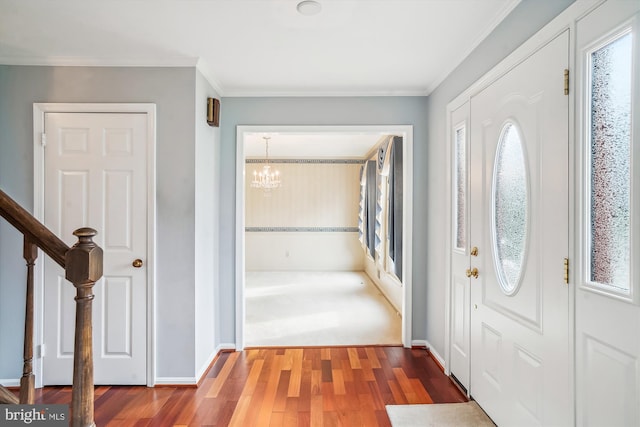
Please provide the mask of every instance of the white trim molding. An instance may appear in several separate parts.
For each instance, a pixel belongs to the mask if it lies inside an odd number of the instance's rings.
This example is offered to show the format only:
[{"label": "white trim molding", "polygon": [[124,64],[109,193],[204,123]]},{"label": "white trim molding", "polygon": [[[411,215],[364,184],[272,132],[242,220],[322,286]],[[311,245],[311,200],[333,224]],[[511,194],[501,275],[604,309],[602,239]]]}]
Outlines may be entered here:
[{"label": "white trim molding", "polygon": [[214,362],[221,352],[219,347],[212,352],[204,363],[200,367],[196,372],[195,378],[196,384],[200,382],[206,374]]},{"label": "white trim molding", "polygon": [[154,386],[190,386],[197,387],[197,377],[157,377]]},{"label": "white trim molding", "polygon": [[0,384],[1,384],[5,387],[20,387],[20,379],[0,379]]},{"label": "white trim molding", "polygon": [[235,266],[236,330],[236,350],[244,349],[245,302],[244,294],[245,278],[245,162],[244,145],[245,135],[257,133],[335,134],[359,134],[366,133],[384,135],[397,135],[403,137],[403,181],[404,185],[403,194],[403,287],[402,310],[402,342],[405,347],[410,347],[412,342],[412,284],[413,274],[412,265],[413,243],[413,125],[394,125],[312,126],[260,125],[248,126],[237,126],[236,133],[236,210],[235,235],[236,241]]},{"label": "white trim molding", "polygon": [[447,369],[444,358],[441,356],[429,342],[425,340],[425,345],[427,349],[431,354],[440,364],[446,372]]},{"label": "white trim molding", "polygon": [[412,340],[411,345],[412,347],[421,348],[428,348],[428,342],[425,340]]}]

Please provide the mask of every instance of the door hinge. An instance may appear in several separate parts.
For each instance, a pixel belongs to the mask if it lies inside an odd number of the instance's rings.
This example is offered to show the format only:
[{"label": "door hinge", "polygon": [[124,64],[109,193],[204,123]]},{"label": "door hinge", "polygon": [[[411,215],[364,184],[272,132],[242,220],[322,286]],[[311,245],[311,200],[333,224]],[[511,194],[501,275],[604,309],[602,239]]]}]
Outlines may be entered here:
[{"label": "door hinge", "polygon": [[41,144],[44,148],[46,145],[47,140],[46,136],[46,133],[42,133],[41,136]]},{"label": "door hinge", "polygon": [[42,345],[37,346],[36,357],[37,358],[41,358],[45,356],[45,344],[40,344]]},{"label": "door hinge", "polygon": [[564,258],[564,283],[567,284],[569,283],[569,260],[568,258]]},{"label": "door hinge", "polygon": [[569,93],[569,69],[565,69],[564,72],[564,95],[568,95]]}]

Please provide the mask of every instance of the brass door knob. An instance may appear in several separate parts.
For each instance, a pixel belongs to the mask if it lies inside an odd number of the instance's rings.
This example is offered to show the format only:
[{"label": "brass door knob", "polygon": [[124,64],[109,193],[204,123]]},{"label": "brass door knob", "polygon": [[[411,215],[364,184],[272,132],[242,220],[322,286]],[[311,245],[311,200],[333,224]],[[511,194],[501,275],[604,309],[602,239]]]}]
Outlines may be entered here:
[{"label": "brass door knob", "polygon": [[132,264],[133,267],[138,268],[142,267],[143,263],[144,262],[140,259],[137,259],[133,261]]},{"label": "brass door knob", "polygon": [[470,278],[471,277],[478,278],[479,273],[478,269],[474,267],[473,269],[467,269],[466,272],[466,276]]}]

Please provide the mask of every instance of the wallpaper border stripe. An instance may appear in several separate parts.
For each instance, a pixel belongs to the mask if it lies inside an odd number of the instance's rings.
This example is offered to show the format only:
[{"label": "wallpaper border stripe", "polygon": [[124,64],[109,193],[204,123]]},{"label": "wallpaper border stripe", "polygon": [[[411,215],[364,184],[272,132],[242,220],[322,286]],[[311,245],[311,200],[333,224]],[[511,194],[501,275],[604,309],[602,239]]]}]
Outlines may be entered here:
[{"label": "wallpaper border stripe", "polygon": [[359,231],[358,227],[245,227],[245,232],[352,232],[356,233]]},{"label": "wallpaper border stripe", "polygon": [[[358,159],[269,159],[269,163],[278,164],[364,164],[366,160]],[[265,158],[259,159],[245,159],[246,164],[260,164],[265,163]]]}]

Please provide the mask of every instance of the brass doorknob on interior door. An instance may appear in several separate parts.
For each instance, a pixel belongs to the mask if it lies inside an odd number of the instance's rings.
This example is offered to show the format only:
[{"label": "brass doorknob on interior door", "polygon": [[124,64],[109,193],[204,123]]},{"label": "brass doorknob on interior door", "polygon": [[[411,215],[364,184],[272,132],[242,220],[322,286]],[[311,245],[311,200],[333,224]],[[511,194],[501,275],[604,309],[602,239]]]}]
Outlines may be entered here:
[{"label": "brass doorknob on interior door", "polygon": [[474,267],[473,269],[467,269],[466,272],[466,276],[470,278],[471,277],[478,278],[479,273],[478,269]]},{"label": "brass doorknob on interior door", "polygon": [[136,259],[132,262],[132,266],[136,268],[138,268],[142,267],[143,263],[144,262],[140,259]]}]

